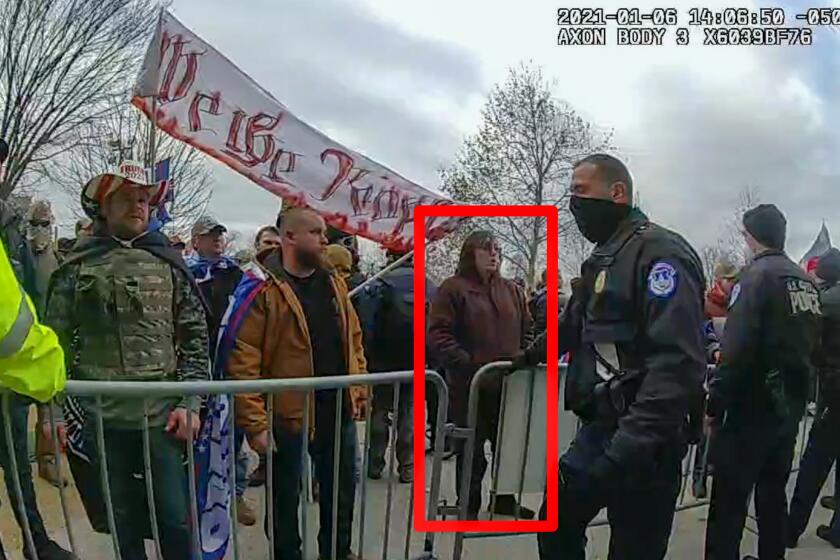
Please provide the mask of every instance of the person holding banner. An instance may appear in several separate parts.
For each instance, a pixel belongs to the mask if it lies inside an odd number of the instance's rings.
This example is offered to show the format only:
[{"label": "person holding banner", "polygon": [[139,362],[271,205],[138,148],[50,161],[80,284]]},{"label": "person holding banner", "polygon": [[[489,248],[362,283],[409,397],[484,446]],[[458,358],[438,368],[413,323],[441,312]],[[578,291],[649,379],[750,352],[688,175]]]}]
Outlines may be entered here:
[{"label": "person holding banner", "polygon": [[[572,178],[570,208],[579,230],[596,247],[582,266],[580,279],[559,325],[559,353],[572,352],[565,383],[565,404],[582,422],[573,442],[560,459],[558,492],[559,524],[557,531],[538,534],[541,560],[584,560],[586,527],[605,506],[611,526],[609,560],[662,560],[666,555],[681,478],[681,464],[690,438],[688,418],[702,403],[702,385],[706,368],[702,333],[704,277],[702,263],[692,247],[680,236],[653,223],[633,204],[633,181],[625,165],[613,156],[596,153],[575,164]],[[513,365],[536,364],[546,359],[544,335]],[[540,515],[544,520],[548,509],[545,501]]]},{"label": "person holding banner", "polygon": [[[258,259],[267,279],[243,319],[228,360],[227,373],[235,379],[314,377],[346,374],[358,375],[367,373],[360,325],[343,280],[326,269],[323,252],[327,244],[324,219],[310,209],[292,208],[283,212],[277,220],[282,239],[280,248],[260,253]],[[275,560],[301,560],[301,543],[298,522],[302,467],[304,411],[308,409],[309,447],[319,485],[320,523],[318,542],[321,558],[331,558],[332,513],[333,491],[338,493],[336,557],[340,560],[356,559],[350,550],[355,494],[356,433],[353,419],[363,417],[367,404],[367,389],[362,386],[354,386],[346,391],[322,390],[311,399],[309,393],[289,391],[273,394],[274,418],[269,418],[263,395],[236,395],[236,424],[245,430],[251,447],[260,454],[273,453],[273,493],[274,546]],[[333,474],[336,461],[339,477],[339,488],[333,488]],[[268,422],[274,423],[274,441],[269,441]],[[336,458],[334,445],[337,438],[339,451]]]}]

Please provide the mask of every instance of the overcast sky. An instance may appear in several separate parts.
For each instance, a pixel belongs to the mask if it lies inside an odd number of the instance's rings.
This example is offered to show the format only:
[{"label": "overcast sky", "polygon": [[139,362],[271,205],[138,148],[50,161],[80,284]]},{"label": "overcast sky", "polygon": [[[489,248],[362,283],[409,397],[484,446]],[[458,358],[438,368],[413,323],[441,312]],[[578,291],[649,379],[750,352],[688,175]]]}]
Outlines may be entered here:
[{"label": "overcast sky", "polygon": [[[823,219],[840,236],[840,138],[837,106],[840,32],[820,31],[811,47],[702,47],[700,31],[692,35],[693,46],[635,47],[557,47],[555,11],[564,1],[462,0],[252,0],[242,3],[202,0],[175,0],[172,10],[182,22],[220,50],[303,119],[334,138],[429,187],[438,188],[437,168],[450,161],[465,135],[475,132],[480,110],[492,85],[505,79],[506,68],[528,59],[542,66],[546,75],[557,82],[555,94],[573,105],[597,126],[615,129],[615,145],[628,162],[646,210],[654,220],[683,232],[697,247],[714,239],[744,185],[755,185],[762,200],[776,203],[789,216],[789,250],[796,258],[812,242]],[[216,189],[210,211],[234,228],[250,231],[273,220],[280,203],[271,195],[221,166],[215,166]],[[732,6],[732,0],[674,3],[684,21],[690,6]],[[785,8],[789,17],[805,3],[775,4]],[[575,3],[612,9],[629,3]],[[637,0],[631,6],[648,9],[662,3]]]}]

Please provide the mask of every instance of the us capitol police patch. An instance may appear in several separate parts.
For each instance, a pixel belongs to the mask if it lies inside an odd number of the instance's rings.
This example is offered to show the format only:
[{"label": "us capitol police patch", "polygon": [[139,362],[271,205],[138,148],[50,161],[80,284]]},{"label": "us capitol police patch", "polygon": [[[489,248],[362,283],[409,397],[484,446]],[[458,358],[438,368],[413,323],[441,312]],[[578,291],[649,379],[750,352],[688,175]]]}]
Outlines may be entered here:
[{"label": "us capitol police patch", "polygon": [[678,277],[676,269],[670,264],[666,262],[657,262],[652,268],[648,277],[648,290],[652,296],[663,298],[668,298],[672,296],[676,290]]}]

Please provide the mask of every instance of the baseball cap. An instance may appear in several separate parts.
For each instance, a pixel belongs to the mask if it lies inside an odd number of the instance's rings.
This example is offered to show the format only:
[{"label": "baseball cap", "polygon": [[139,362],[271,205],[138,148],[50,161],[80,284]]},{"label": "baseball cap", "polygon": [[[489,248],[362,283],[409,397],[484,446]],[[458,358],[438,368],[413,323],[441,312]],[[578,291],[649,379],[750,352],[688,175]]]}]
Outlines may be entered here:
[{"label": "baseball cap", "polygon": [[90,218],[96,218],[105,199],[123,186],[129,186],[153,189],[150,205],[154,206],[158,204],[165,194],[167,189],[166,182],[155,183],[148,178],[145,167],[140,163],[132,161],[123,161],[115,172],[104,173],[96,176],[87,183],[82,191],[81,200],[82,208]]},{"label": "baseball cap", "polygon": [[214,218],[210,216],[202,216],[196,221],[191,230],[191,236],[194,237],[207,234],[217,229],[221,229],[223,233],[227,232],[227,228]]}]

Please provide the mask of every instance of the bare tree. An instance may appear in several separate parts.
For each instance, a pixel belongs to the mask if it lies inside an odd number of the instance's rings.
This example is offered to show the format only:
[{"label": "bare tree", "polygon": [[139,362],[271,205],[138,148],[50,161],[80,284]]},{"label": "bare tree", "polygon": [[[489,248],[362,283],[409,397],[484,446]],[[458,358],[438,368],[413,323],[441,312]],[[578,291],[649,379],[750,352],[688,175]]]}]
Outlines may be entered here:
[{"label": "bare tree", "polygon": [[[53,181],[69,194],[74,201],[78,201],[82,187],[91,178],[100,173],[114,170],[122,159],[131,159],[143,162],[148,154],[151,123],[124,97],[105,115],[84,124],[79,130],[75,147],[60,158],[53,167],[60,175],[49,172]],[[167,228],[170,233],[182,235],[188,234],[189,229],[198,217],[204,214],[212,194],[212,174],[205,156],[195,149],[164,134],[157,133],[155,159],[159,161],[170,157],[170,176],[174,189],[174,198],[170,211],[173,221]]]},{"label": "bare tree", "polygon": [[739,190],[734,202],[732,213],[725,217],[719,229],[721,233],[712,243],[701,248],[700,253],[706,275],[707,280],[712,280],[715,266],[720,260],[727,260],[738,266],[742,266],[750,260],[750,254],[742,233],[742,219],[745,212],[759,204],[761,199],[760,190],[757,186],[746,185]]},{"label": "bare tree", "polygon": [[560,273],[569,278],[574,278],[580,275],[580,270],[583,263],[589,256],[594,246],[580,232],[577,227],[573,225],[565,230],[561,236],[560,249]]},{"label": "bare tree", "polygon": [[43,163],[71,148],[94,139],[78,134],[86,125],[112,111],[114,99],[122,95],[132,81],[155,18],[156,0],[4,0],[0,5],[0,134],[9,142],[11,149],[4,178],[0,185],[0,199],[6,199],[15,188],[36,183]]},{"label": "bare tree", "polygon": [[[546,81],[538,67],[524,64],[510,70],[507,81],[492,90],[482,113],[483,121],[477,133],[465,141],[453,165],[442,172],[444,189],[455,198],[467,203],[502,205],[520,204],[557,206],[561,214],[560,232],[567,230],[573,222],[566,208],[569,194],[568,185],[574,163],[592,152],[609,150],[612,132],[599,132],[567,104],[555,98],[551,91],[552,84]],[[544,264],[544,247],[546,239],[545,219],[508,217],[502,220],[485,221],[484,225],[496,234],[512,258],[508,259],[518,275],[524,277],[529,285],[533,285],[539,270]]]}]

